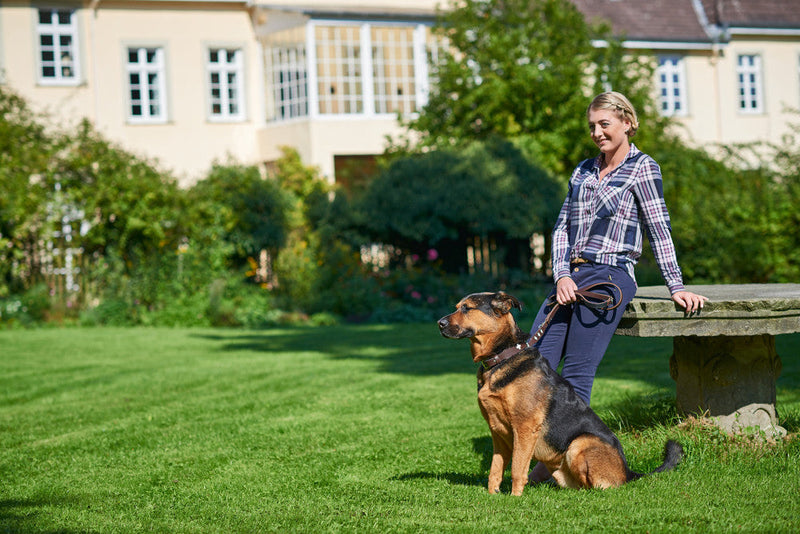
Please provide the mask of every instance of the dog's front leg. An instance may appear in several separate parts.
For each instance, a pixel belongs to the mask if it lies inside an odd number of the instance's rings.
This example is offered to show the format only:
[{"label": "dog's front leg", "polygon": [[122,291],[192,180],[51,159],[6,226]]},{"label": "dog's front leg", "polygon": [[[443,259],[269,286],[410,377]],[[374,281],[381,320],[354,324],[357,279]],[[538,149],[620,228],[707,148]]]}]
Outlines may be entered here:
[{"label": "dog's front leg", "polygon": [[528,474],[532,458],[535,441],[535,436],[534,432],[526,429],[517,429],[514,434],[513,452],[513,456],[511,468],[512,482],[512,495],[521,496],[524,488],[528,481]]},{"label": "dog's front leg", "polygon": [[492,432],[493,450],[493,454],[488,483],[488,491],[493,494],[500,492],[500,487],[505,469],[511,457],[511,450],[507,442],[499,434]]}]

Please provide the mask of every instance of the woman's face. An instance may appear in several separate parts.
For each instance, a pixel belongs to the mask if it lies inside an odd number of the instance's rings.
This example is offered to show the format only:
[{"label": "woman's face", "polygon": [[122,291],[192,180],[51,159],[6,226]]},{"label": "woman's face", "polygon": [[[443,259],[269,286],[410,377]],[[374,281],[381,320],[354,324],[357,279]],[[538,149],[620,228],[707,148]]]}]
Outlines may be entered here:
[{"label": "woman's face", "polygon": [[590,109],[588,113],[588,120],[590,135],[593,141],[604,154],[613,156],[622,146],[627,153],[629,142],[626,132],[631,127],[631,123],[627,119],[622,120],[618,117],[617,113],[611,110],[601,109]]}]

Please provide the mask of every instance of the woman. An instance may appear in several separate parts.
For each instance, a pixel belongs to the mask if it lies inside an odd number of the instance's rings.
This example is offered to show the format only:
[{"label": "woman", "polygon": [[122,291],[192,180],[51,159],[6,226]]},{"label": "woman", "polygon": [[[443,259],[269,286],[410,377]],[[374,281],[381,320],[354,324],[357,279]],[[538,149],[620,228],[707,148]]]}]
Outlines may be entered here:
[{"label": "woman", "polygon": [[[601,151],[599,156],[581,162],[570,177],[567,197],[560,211],[553,233],[552,256],[555,288],[552,296],[561,306],[536,346],[554,370],[563,361],[562,375],[588,405],[596,370],[620,321],[625,308],[636,292],[634,266],[642,252],[643,230],[647,233],[656,260],[674,301],[690,315],[702,308],[707,298],[685,290],[672,239],[669,217],[664,200],[660,170],[656,162],[629,141],[639,127],[635,109],[623,94],[608,91],[594,98],[587,110],[590,137]],[[619,305],[616,309],[603,311],[576,304],[576,289],[600,282],[610,282],[621,289],[621,295],[614,289],[610,289]],[[533,325],[532,333],[539,328],[550,309],[547,299],[542,306]],[[530,473],[532,483],[544,479],[549,475],[541,464]]]}]

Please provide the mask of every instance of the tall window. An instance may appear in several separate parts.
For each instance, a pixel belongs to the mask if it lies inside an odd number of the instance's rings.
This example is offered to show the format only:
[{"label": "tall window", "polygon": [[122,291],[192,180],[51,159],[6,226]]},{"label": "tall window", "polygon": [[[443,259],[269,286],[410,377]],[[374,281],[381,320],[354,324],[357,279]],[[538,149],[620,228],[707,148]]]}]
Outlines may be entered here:
[{"label": "tall window", "polygon": [[371,33],[373,76],[375,107],[375,113],[408,113],[416,110],[416,86],[415,81],[413,27],[381,27],[371,27]]},{"label": "tall window", "polygon": [[360,28],[355,26],[343,26],[339,27],[317,26],[316,31],[316,53],[318,69],[318,80],[319,113],[324,114],[347,114],[362,113],[364,109],[361,56]]},{"label": "tall window", "polygon": [[39,54],[38,77],[40,83],[52,85],[74,85],[79,83],[79,66],[77,49],[78,35],[76,17],[76,11],[67,9],[38,9],[37,35]]},{"label": "tall window", "polygon": [[209,49],[208,54],[207,68],[210,94],[210,104],[209,115],[212,120],[223,121],[239,121],[244,120],[243,53],[241,49]]},{"label": "tall window", "polygon": [[165,80],[165,70],[164,49],[159,47],[153,48],[127,48],[127,71],[129,86],[129,121],[137,123],[164,123],[167,119]]},{"label": "tall window", "polygon": [[684,60],[679,56],[659,56],[656,74],[658,84],[660,107],[662,115],[669,116],[677,116],[686,115],[688,111],[686,97],[686,90]]},{"label": "tall window", "polygon": [[737,70],[739,94],[739,108],[742,113],[759,113],[763,112],[762,78],[761,71],[761,57],[758,55],[739,55],[737,59]]},{"label": "tall window", "polygon": [[288,119],[307,116],[309,112],[308,77],[307,66],[306,49],[303,42],[276,42],[271,49],[271,67],[275,106],[275,118],[282,119]]}]

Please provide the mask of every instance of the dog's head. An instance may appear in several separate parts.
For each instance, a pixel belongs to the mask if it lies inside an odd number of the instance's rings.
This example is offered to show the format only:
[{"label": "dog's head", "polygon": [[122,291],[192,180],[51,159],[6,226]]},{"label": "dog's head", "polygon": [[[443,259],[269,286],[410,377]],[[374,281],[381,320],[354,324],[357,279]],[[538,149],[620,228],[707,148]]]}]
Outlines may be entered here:
[{"label": "dog's head", "polygon": [[523,309],[519,299],[502,292],[487,292],[471,294],[461,300],[456,306],[456,311],[439,319],[438,324],[441,333],[444,337],[456,339],[465,338],[474,338],[487,335],[494,336],[502,332],[512,332],[516,330],[516,323],[510,312],[512,308]]}]

